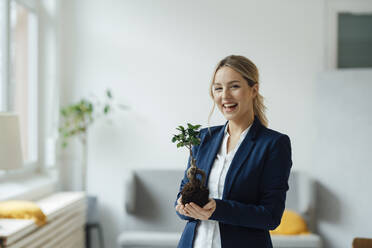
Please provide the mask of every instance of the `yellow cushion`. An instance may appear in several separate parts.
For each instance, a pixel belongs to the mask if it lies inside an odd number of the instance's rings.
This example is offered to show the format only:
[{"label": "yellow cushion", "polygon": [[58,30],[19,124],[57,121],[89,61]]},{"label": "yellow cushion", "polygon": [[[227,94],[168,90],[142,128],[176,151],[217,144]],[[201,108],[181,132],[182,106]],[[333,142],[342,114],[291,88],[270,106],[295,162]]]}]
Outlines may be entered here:
[{"label": "yellow cushion", "polygon": [[38,226],[40,226],[46,224],[46,217],[44,213],[42,211],[39,206],[32,202],[28,201],[19,201],[11,200],[13,201],[8,201],[0,202],[0,218],[4,218],[27,219],[33,219]]},{"label": "yellow cushion", "polygon": [[310,234],[307,227],[306,223],[302,217],[298,214],[295,212],[291,210],[285,210],[282,217],[280,225],[274,230],[270,231],[270,234],[277,235],[275,234],[285,235],[306,234]]}]

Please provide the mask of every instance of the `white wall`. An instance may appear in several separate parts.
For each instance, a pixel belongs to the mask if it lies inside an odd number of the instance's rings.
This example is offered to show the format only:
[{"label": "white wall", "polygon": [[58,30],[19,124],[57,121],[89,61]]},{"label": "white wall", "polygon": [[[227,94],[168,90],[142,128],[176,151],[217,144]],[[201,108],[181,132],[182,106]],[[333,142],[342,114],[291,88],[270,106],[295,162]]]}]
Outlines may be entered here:
[{"label": "white wall", "polygon": [[316,127],[316,138],[314,142],[314,165],[307,169],[318,179],[318,201],[320,202],[318,212],[318,229],[324,236],[327,247],[351,247],[349,244],[354,237],[371,237],[372,224],[370,220],[372,216],[371,207],[372,184],[371,179],[371,160],[370,156],[372,132],[372,118],[371,113],[372,105],[370,97],[372,90],[372,69],[362,69],[350,70],[333,71],[321,74],[316,85],[316,94],[314,122]]},{"label": "white wall", "polygon": [[[314,121],[317,76],[325,67],[324,47],[325,5],[324,0],[236,1],[133,1],[63,0],[61,4],[61,103],[65,104],[91,93],[102,96],[106,87],[112,88],[116,100],[131,106],[130,112],[116,113],[111,126],[102,121],[97,122],[90,131],[89,156],[88,192],[99,196],[107,247],[115,247],[116,238],[123,225],[122,190],[122,181],[126,168],[137,167],[161,167],[165,168],[186,167],[187,151],[178,149],[170,140],[176,126],[188,122],[207,125],[207,117],[212,106],[208,93],[209,82],[216,63],[225,56],[232,54],[246,55],[256,63],[261,73],[261,93],[265,96],[270,127],[288,134],[291,138],[293,153],[293,169],[308,171],[315,177],[327,172],[324,164],[314,163],[314,145],[316,141],[316,129]],[[76,172],[79,165],[79,156],[77,143],[62,155],[62,180],[64,189],[79,189],[79,177]],[[344,229],[332,223],[332,234],[326,241],[326,247],[351,247],[351,235],[345,236]],[[223,117],[216,110],[211,125],[224,123]],[[321,235],[328,235],[328,228],[321,228]],[[351,208],[359,205],[349,201]],[[319,180],[328,180],[322,176]]]}]

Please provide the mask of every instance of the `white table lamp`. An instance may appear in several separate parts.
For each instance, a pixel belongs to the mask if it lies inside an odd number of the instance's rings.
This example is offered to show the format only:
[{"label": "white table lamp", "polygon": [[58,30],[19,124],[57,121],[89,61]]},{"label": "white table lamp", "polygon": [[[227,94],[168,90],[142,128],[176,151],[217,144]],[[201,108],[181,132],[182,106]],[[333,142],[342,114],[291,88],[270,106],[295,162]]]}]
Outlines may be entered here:
[{"label": "white table lamp", "polygon": [[19,122],[18,115],[10,113],[0,113],[0,170],[9,170],[21,168],[23,164],[23,159],[21,146],[21,142]]}]

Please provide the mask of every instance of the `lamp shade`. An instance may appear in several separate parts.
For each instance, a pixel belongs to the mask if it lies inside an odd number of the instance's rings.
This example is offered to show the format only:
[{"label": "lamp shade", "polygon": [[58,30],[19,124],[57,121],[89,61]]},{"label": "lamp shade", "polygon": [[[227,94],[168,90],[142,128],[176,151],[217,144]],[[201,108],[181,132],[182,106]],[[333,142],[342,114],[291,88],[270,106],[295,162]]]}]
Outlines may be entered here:
[{"label": "lamp shade", "polygon": [[16,169],[22,167],[23,163],[22,151],[21,146],[20,131],[18,115],[10,113],[0,113],[0,169],[7,170]]}]

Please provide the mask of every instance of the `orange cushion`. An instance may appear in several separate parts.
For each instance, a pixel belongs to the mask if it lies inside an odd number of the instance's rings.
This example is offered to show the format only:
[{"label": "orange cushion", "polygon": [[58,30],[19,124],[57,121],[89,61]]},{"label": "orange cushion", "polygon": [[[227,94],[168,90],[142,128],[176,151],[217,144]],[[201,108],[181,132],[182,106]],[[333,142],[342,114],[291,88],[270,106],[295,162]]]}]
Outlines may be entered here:
[{"label": "orange cushion", "polygon": [[42,226],[42,225],[46,224],[46,217],[38,205],[32,202],[28,201],[19,201],[11,200],[13,201],[8,201],[0,202],[0,218],[4,218],[27,219],[33,219],[38,226]]},{"label": "orange cushion", "polygon": [[282,217],[280,225],[274,230],[270,230],[270,234],[277,235],[277,234],[284,235],[306,234],[310,234],[307,227],[305,220],[298,214],[294,211],[290,210],[285,210]]}]

